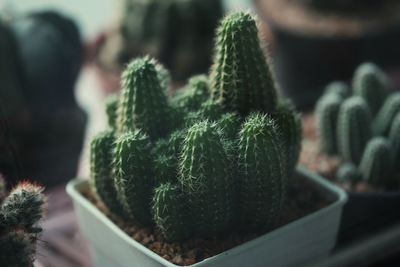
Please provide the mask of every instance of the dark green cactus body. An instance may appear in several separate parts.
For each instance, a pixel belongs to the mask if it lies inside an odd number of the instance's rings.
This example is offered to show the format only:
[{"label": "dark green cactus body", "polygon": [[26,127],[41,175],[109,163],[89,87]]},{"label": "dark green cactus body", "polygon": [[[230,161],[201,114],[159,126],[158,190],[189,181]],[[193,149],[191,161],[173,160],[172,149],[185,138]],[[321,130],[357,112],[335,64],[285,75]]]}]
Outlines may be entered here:
[{"label": "dark green cactus body", "polygon": [[337,135],[337,127],[339,111],[343,100],[339,95],[335,94],[330,94],[323,97],[317,102],[316,109],[316,126],[320,139],[320,147],[323,152],[332,155],[336,154],[338,152]]},{"label": "dark green cactus body", "polygon": [[279,103],[276,116],[274,118],[278,127],[281,138],[281,143],[283,147],[286,160],[285,162],[286,164],[285,169],[289,178],[291,177],[296,166],[299,158],[301,149],[302,131],[302,127],[301,120],[299,116],[295,111],[294,106],[288,101]]},{"label": "dark green cactus body", "polygon": [[154,140],[167,135],[170,129],[170,107],[168,106],[167,99],[165,92],[162,88],[156,69],[156,62],[146,57],[133,60],[124,72],[122,77],[123,85],[123,89],[119,106],[119,125],[118,129],[120,134],[135,129],[141,129],[148,134],[151,140]]},{"label": "dark green cactus body", "polygon": [[341,157],[346,161],[356,164],[360,162],[365,146],[370,138],[371,134],[370,126],[371,124],[371,115],[368,106],[363,98],[355,96],[346,100],[342,105],[339,112],[337,129],[338,147]]},{"label": "dark green cactus body", "polygon": [[343,182],[348,182],[352,184],[353,185],[357,183],[362,180],[362,175],[361,173],[354,164],[350,163],[346,163],[342,164],[336,174],[338,181]]},{"label": "dark green cactus body", "polygon": [[130,216],[139,222],[145,225],[151,222],[150,204],[152,196],[152,187],[154,183],[150,146],[150,142],[148,137],[139,131],[125,133],[116,140],[114,170],[115,183],[119,198],[123,206]]},{"label": "dark green cactus body", "polygon": [[34,255],[36,250],[35,245],[32,241],[32,237],[24,232],[22,231],[11,231],[4,234],[2,233],[0,237],[0,251],[1,249],[0,257],[0,261],[2,266],[9,267],[33,267]]},{"label": "dark green cactus body", "polygon": [[117,130],[118,112],[119,99],[117,95],[112,95],[106,98],[106,113],[109,127],[114,130]]},{"label": "dark green cactus body", "polygon": [[193,77],[189,80],[188,85],[183,89],[177,92],[174,99],[173,98],[174,105],[182,109],[187,112],[192,111],[198,110],[205,101],[207,101],[210,95],[210,91],[208,77],[204,75],[199,75]]},{"label": "dark green cactus body", "polygon": [[281,208],[285,192],[286,180],[284,168],[284,163],[285,159],[282,152],[281,139],[274,121],[270,118],[266,116],[255,114],[246,120],[240,133],[239,158],[239,166],[241,174],[240,181],[240,215],[243,227],[254,229],[267,229],[272,227],[278,218]]},{"label": "dark green cactus body", "polygon": [[356,71],[353,80],[353,87],[354,95],[360,96],[364,98],[368,105],[373,115],[377,114],[381,107],[387,95],[388,91],[388,79],[385,73],[378,68],[375,64],[369,63],[365,63],[360,65]]},{"label": "dark green cactus body", "polygon": [[224,231],[227,231],[233,218],[235,210],[233,206],[235,189],[234,188],[235,181],[231,174],[232,170],[232,163],[229,157],[215,126],[207,121],[202,121],[189,128],[184,142],[181,156],[179,181],[188,202],[193,222],[194,230],[194,234],[198,236],[214,236]]},{"label": "dark green cactus body", "polygon": [[328,96],[332,94],[338,96],[343,99],[349,96],[350,91],[351,91],[349,87],[346,83],[340,81],[336,81],[327,85],[325,89],[323,97],[324,97]]},{"label": "dark green cactus body", "polygon": [[241,121],[239,116],[235,113],[226,113],[218,120],[217,124],[221,129],[223,134],[228,140],[232,141],[236,141],[241,125]]},{"label": "dark green cactus body", "polygon": [[114,145],[115,140],[114,133],[110,131],[106,131],[95,136],[91,143],[90,159],[91,177],[91,184],[97,195],[109,209],[111,211],[122,216],[124,215],[123,209],[117,197],[113,175],[113,167]]},{"label": "dark green cactus body", "polygon": [[259,37],[255,19],[249,13],[239,12],[227,16],[222,22],[218,30],[217,35],[216,53],[214,59],[214,65],[212,66],[211,79],[212,96],[214,100],[220,101],[226,110],[237,112],[244,117],[252,111],[258,111],[266,113],[271,113],[275,110],[277,102],[276,88],[270,68],[263,50],[260,45]]},{"label": "dark green cactus body", "polygon": [[400,169],[400,111],[395,117],[392,123],[388,138],[390,143],[391,150],[393,154],[393,161],[397,171],[399,171]]},{"label": "dark green cactus body", "polygon": [[374,186],[386,186],[391,184],[391,180],[393,173],[392,155],[391,155],[389,142],[383,137],[375,137],[367,144],[362,160],[359,167],[364,179]]},{"label": "dark green cactus body", "polygon": [[400,92],[396,92],[388,96],[382,107],[379,112],[375,118],[373,123],[374,133],[377,135],[387,136],[388,133],[390,129],[390,125],[391,125],[394,118],[397,113],[400,112]]},{"label": "dark green cactus body", "polygon": [[27,183],[23,183],[18,185],[15,189],[11,191],[9,195],[6,197],[1,206],[0,215],[0,224],[4,227],[17,229],[21,227],[30,231],[36,232],[38,229],[34,229],[34,225],[42,218],[44,211],[45,198],[41,193],[43,188]]},{"label": "dark green cactus body", "polygon": [[185,200],[179,187],[170,183],[164,183],[155,189],[155,192],[153,198],[153,206],[152,208],[154,216],[154,221],[161,232],[168,241],[181,241],[190,237],[191,231],[191,223]]},{"label": "dark green cactus body", "polygon": [[209,120],[215,122],[221,118],[221,117],[224,113],[222,105],[218,102],[212,101],[214,100],[208,100],[202,104],[199,110],[197,111],[187,113],[184,120],[185,121],[184,126],[186,127],[190,127],[194,124],[200,121],[205,120]]}]

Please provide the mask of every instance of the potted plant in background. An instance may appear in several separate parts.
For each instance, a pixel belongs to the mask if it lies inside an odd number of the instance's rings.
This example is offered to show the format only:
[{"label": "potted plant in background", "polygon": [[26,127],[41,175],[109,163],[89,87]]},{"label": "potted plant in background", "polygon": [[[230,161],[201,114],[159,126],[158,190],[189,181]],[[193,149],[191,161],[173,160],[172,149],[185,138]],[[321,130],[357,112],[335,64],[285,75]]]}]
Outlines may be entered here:
[{"label": "potted plant in background", "polygon": [[11,267],[32,266],[35,258],[36,245],[39,235],[42,230],[38,224],[42,217],[44,212],[44,208],[46,200],[42,193],[42,188],[34,185],[27,182],[23,182],[18,185],[8,194],[5,181],[0,175],[0,201],[1,205],[0,210],[0,261],[3,266]]},{"label": "potted plant in background", "polygon": [[[323,175],[330,177],[349,191],[349,202],[345,205],[339,238],[341,242],[347,242],[375,232],[381,228],[400,220],[398,210],[400,203],[399,184],[400,186],[399,166],[400,96],[400,92],[393,92],[389,79],[384,72],[375,65],[370,63],[363,63],[355,72],[351,89],[347,84],[340,82],[334,82],[328,86],[324,94],[318,102],[315,111],[315,124],[319,139],[315,139],[309,144],[315,148],[306,147],[305,151],[316,151],[315,147],[319,147],[319,151],[327,157],[321,162],[330,161],[336,162],[328,164],[328,168],[322,171]],[[304,158],[309,158],[308,165],[314,165],[316,160],[315,155],[310,157],[310,153],[305,153]]]},{"label": "potted plant in background", "polygon": [[123,90],[120,96],[109,101],[107,109],[111,129],[96,136],[91,143],[91,187],[88,181],[72,181],[67,189],[73,200],[84,233],[89,241],[96,266],[171,266],[182,265],[205,266],[264,266],[268,264],[275,266],[305,263],[327,255],[334,247],[341,210],[346,198],[342,191],[304,170],[295,168],[300,151],[301,127],[299,117],[290,105],[277,97],[276,84],[260,44],[256,22],[250,14],[240,12],[225,17],[219,28],[216,41],[216,52],[210,77],[200,76],[192,78],[186,88],[168,99],[166,95],[165,71],[162,66],[147,57],[133,60],[122,75]]},{"label": "potted plant in background", "polygon": [[387,69],[399,67],[397,58],[400,58],[400,53],[397,48],[400,43],[399,17],[400,3],[392,0],[376,1],[366,1],[352,0],[346,1],[302,0],[254,0],[255,4],[259,13],[272,30],[276,43],[275,60],[278,78],[286,95],[291,97],[298,107],[311,107],[320,96],[325,85],[332,80],[349,80],[355,67],[365,61],[371,61]]}]

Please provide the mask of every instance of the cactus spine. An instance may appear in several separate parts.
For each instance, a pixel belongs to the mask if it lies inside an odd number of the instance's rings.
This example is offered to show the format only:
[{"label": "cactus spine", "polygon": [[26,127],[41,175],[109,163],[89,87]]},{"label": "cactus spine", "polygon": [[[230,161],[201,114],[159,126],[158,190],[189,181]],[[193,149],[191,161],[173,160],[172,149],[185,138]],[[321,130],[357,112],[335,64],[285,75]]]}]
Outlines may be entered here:
[{"label": "cactus spine", "polygon": [[158,227],[168,241],[177,241],[187,239],[190,235],[191,231],[190,229],[191,223],[187,220],[190,220],[188,216],[187,208],[185,204],[185,200],[179,187],[167,182],[156,188],[153,199],[153,207],[154,219]]},{"label": "cactus spine", "polygon": [[237,112],[241,115],[247,115],[252,111],[258,111],[266,113],[271,113],[276,109],[277,100],[276,89],[272,74],[265,55],[261,47],[255,20],[249,13],[239,12],[227,16],[222,22],[217,32],[217,46],[211,73],[211,80],[212,96],[215,101],[220,101],[224,108],[229,111]]},{"label": "cactus spine", "polygon": [[360,97],[351,97],[344,102],[339,111],[337,131],[338,146],[341,157],[346,161],[358,164],[361,158],[366,144],[372,135],[369,127],[371,123],[371,117],[369,109],[365,101]]},{"label": "cactus spine", "polygon": [[390,184],[390,176],[392,176],[393,165],[392,164],[392,156],[390,150],[389,142],[385,138],[381,137],[375,137],[370,141],[366,147],[362,160],[359,167],[364,179],[374,186],[386,186]]},{"label": "cactus spine", "polygon": [[278,216],[282,203],[285,189],[286,179],[283,166],[285,159],[282,153],[281,143],[279,133],[274,121],[265,115],[255,114],[246,120],[240,133],[239,156],[239,167],[241,172],[240,187],[240,215],[242,223],[251,229],[270,228],[274,225]]},{"label": "cactus spine", "polygon": [[207,121],[202,121],[189,128],[183,146],[181,157],[179,182],[189,204],[189,209],[192,213],[193,224],[194,228],[194,234],[200,236],[212,236],[222,232],[227,229],[233,217],[234,207],[233,208],[234,192],[234,181],[231,175],[231,163],[215,125]]},{"label": "cactus spine", "polygon": [[119,137],[116,142],[114,167],[115,171],[114,177],[117,190],[121,203],[130,216],[140,223],[146,225],[151,222],[150,204],[152,196],[152,187],[154,183],[149,137],[139,131],[128,132]]},{"label": "cactus spine", "polygon": [[117,197],[113,176],[112,167],[114,153],[114,144],[115,140],[113,132],[109,131],[105,131],[95,136],[91,143],[90,157],[91,179],[91,184],[97,195],[109,209],[111,211],[119,215],[124,215],[123,209]]},{"label": "cactus spine", "polygon": [[388,96],[384,104],[378,113],[376,117],[373,122],[374,132],[377,135],[387,136],[388,133],[390,129],[390,126],[395,116],[400,110],[400,92],[396,92]]},{"label": "cactus spine", "polygon": [[388,84],[388,80],[384,72],[380,70],[377,66],[371,63],[364,63],[358,67],[355,73],[353,80],[353,85],[354,95],[356,95],[364,98],[370,108],[371,112],[373,115],[377,114],[383,103],[386,97],[387,93]]},{"label": "cactus spine", "polygon": [[119,134],[136,129],[141,129],[153,140],[168,134],[170,126],[169,117],[170,108],[168,106],[166,94],[161,85],[159,75],[156,70],[157,63],[153,60],[146,57],[134,60],[130,63],[122,75],[123,87],[123,91],[119,106]]}]

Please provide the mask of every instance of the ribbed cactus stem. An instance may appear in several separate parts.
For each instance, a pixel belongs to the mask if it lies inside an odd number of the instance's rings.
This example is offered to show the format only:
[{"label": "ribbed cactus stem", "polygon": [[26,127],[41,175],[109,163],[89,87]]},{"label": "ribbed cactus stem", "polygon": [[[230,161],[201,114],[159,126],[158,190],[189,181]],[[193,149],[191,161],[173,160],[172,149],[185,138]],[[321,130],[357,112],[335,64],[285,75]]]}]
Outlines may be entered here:
[{"label": "ribbed cactus stem", "polygon": [[337,172],[336,176],[339,182],[351,183],[349,184],[354,187],[354,185],[362,180],[362,175],[361,173],[355,165],[351,163],[345,163],[340,166],[340,167]]},{"label": "ribbed cactus stem", "polygon": [[214,100],[220,101],[226,110],[237,112],[241,115],[245,116],[252,111],[258,111],[266,113],[271,113],[275,110],[277,102],[276,88],[272,73],[266,55],[261,47],[255,18],[251,14],[243,12],[238,12],[227,16],[222,22],[217,31],[216,49],[211,74],[211,80],[212,96]]},{"label": "ribbed cactus stem", "polygon": [[371,122],[371,115],[368,106],[363,98],[355,96],[348,99],[343,103],[339,111],[337,130],[338,146],[339,152],[343,160],[357,165],[360,161],[366,144],[371,136],[371,132],[370,128]]},{"label": "ribbed cactus stem", "polygon": [[179,91],[173,100],[174,105],[182,109],[187,112],[190,111],[194,111],[199,109],[202,103],[203,103],[209,98],[210,94],[209,81],[207,76],[203,75],[200,75],[190,78],[187,86]]},{"label": "ribbed cactus stem", "polygon": [[90,156],[91,184],[94,190],[97,195],[109,209],[110,211],[122,216],[125,214],[121,205],[117,197],[113,174],[113,167],[114,145],[115,140],[113,131],[108,131],[97,134],[93,139],[91,143]]},{"label": "ribbed cactus stem", "polygon": [[288,101],[283,102],[279,103],[276,116],[274,117],[280,133],[282,146],[283,146],[286,162],[287,163],[285,168],[289,179],[291,177],[299,159],[301,149],[302,131],[302,125],[300,117],[296,112],[293,105]]},{"label": "ribbed cactus stem", "polygon": [[389,142],[385,138],[381,137],[376,137],[371,139],[367,145],[361,162],[359,167],[364,179],[374,186],[383,187],[390,185],[394,175],[393,170],[392,156],[391,154]]},{"label": "ribbed cactus stem", "polygon": [[282,152],[281,141],[276,124],[273,119],[267,116],[258,114],[253,114],[246,120],[240,133],[239,158],[239,166],[241,174],[240,179],[240,216],[242,224],[247,228],[252,229],[270,229],[276,223],[279,216],[285,191],[286,180],[284,166],[285,159]]},{"label": "ribbed cactus stem", "polygon": [[380,109],[386,97],[389,90],[389,83],[386,74],[373,63],[364,63],[358,67],[354,75],[353,82],[353,87],[354,95],[356,95],[364,98],[370,108],[372,114],[375,115]]},{"label": "ribbed cactus stem", "polygon": [[119,97],[116,95],[112,95],[106,98],[106,113],[109,127],[114,130],[117,130],[118,113]]},{"label": "ribbed cactus stem", "polygon": [[182,191],[185,195],[189,205],[189,209],[193,220],[194,232],[195,236],[214,236],[224,231],[227,231],[234,215],[234,187],[235,181],[231,174],[232,168],[232,164],[216,127],[217,126],[207,121],[202,121],[189,128],[184,142],[181,156],[179,181],[181,185]]},{"label": "ribbed cactus stem", "polygon": [[181,190],[178,186],[167,182],[161,185],[155,189],[152,208],[154,216],[154,220],[158,228],[168,241],[181,241],[190,237],[191,231],[191,225],[189,212],[186,205],[184,196],[182,194]]},{"label": "ribbed cactus stem", "polygon": [[241,125],[241,121],[239,115],[235,113],[224,113],[218,121],[217,124],[221,129],[223,134],[228,140],[232,141],[236,141],[237,138],[238,140],[238,135]]},{"label": "ribbed cactus stem", "polygon": [[395,117],[392,123],[390,130],[388,139],[390,143],[391,150],[393,154],[393,161],[396,168],[396,172],[400,170],[400,111]]},{"label": "ribbed cactus stem", "polygon": [[373,124],[374,133],[377,135],[385,136],[389,133],[390,127],[394,118],[399,111],[400,113],[400,92],[396,92],[389,95],[378,113],[375,118]]},{"label": "ribbed cactus stem", "polygon": [[333,94],[334,95],[338,96],[343,99],[349,96],[350,90],[349,86],[345,83],[340,81],[334,81],[326,86],[323,97],[328,96]]},{"label": "ribbed cactus stem", "polygon": [[167,98],[165,92],[162,87],[156,69],[157,63],[153,60],[146,57],[133,60],[124,72],[122,76],[122,86],[123,88],[119,106],[118,130],[120,134],[135,129],[141,129],[149,136],[151,140],[155,140],[168,134],[170,127],[169,115],[170,109],[167,102]]},{"label": "ribbed cactus stem", "polygon": [[125,133],[116,140],[116,143],[114,163],[115,173],[114,175],[117,192],[120,200],[123,206],[130,216],[143,225],[148,225],[151,221],[150,203],[152,196],[152,187],[154,183],[154,178],[153,173],[149,138],[144,134],[139,131]]}]

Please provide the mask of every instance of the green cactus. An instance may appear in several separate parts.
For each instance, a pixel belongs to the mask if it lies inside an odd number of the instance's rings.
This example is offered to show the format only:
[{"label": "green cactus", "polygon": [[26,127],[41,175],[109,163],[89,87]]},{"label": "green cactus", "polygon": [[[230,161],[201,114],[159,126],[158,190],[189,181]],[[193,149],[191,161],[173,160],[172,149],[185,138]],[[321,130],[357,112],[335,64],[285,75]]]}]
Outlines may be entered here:
[{"label": "green cactus", "polygon": [[109,127],[115,131],[116,130],[117,130],[118,113],[119,97],[116,95],[110,95],[106,100],[106,113]]},{"label": "green cactus", "polygon": [[156,188],[153,198],[153,204],[152,208],[154,216],[154,221],[161,232],[168,241],[180,241],[189,238],[191,233],[190,225],[191,227],[189,213],[185,204],[185,199],[179,187],[179,186],[167,182]]},{"label": "green cactus", "polygon": [[337,135],[337,127],[339,111],[343,100],[339,95],[334,94],[330,94],[323,97],[317,102],[316,109],[316,126],[320,139],[320,147],[323,152],[332,155],[336,154],[338,152]]},{"label": "green cactus", "polygon": [[7,195],[7,187],[6,182],[2,174],[0,172],[0,203],[2,202]]},{"label": "green cactus", "polygon": [[390,149],[390,145],[387,139],[382,137],[376,137],[371,139],[367,145],[360,164],[359,168],[365,180],[372,185],[380,187],[386,187],[392,183],[391,179],[394,176],[392,171],[393,169],[392,155]]},{"label": "green cactus", "polygon": [[282,150],[281,138],[274,120],[267,116],[258,114],[253,114],[246,120],[240,133],[239,156],[239,166],[241,175],[240,180],[240,217],[243,225],[251,229],[270,229],[276,222],[279,215],[285,194],[286,180],[285,174],[288,173],[284,170],[285,160]]},{"label": "green cactus", "polygon": [[112,131],[106,131],[95,136],[91,143],[90,154],[90,162],[91,184],[96,194],[111,211],[121,216],[124,216],[123,208],[117,197],[112,168],[113,168],[114,145],[115,139]]},{"label": "green cactus", "polygon": [[356,164],[360,162],[365,146],[370,138],[371,134],[370,126],[371,124],[371,115],[368,107],[364,99],[360,97],[355,96],[346,100],[341,106],[339,111],[337,127],[338,149],[343,160]]},{"label": "green cactus", "polygon": [[290,172],[286,173],[289,179],[292,175],[292,172],[296,166],[300,156],[302,135],[302,127],[301,120],[300,116],[296,113],[294,107],[290,101],[283,101],[278,104],[277,112],[274,118],[279,129],[280,134],[282,141],[287,167],[284,168]]},{"label": "green cactus", "polygon": [[184,119],[184,125],[185,127],[189,127],[196,123],[197,122],[204,120],[209,120],[215,122],[219,120],[224,113],[222,105],[218,102],[216,102],[212,100],[209,100],[201,104],[201,106],[199,110],[187,113]]},{"label": "green cactus", "polygon": [[385,73],[381,70],[374,64],[370,63],[364,63],[358,67],[354,75],[353,82],[353,87],[354,95],[360,96],[364,98],[368,105],[373,115],[377,114],[381,107],[386,97],[389,90],[389,84],[388,79]]},{"label": "green cactus", "polygon": [[2,233],[0,237],[0,247],[1,251],[0,256],[0,261],[3,266],[12,267],[33,267],[34,257],[36,250],[35,245],[32,241],[32,237],[22,231],[11,231],[6,233]]},{"label": "green cactus", "polygon": [[154,183],[153,169],[151,155],[150,141],[148,137],[139,131],[127,132],[120,136],[116,141],[114,159],[114,178],[118,196],[123,206],[130,216],[143,225],[148,225],[151,221],[150,204],[152,196],[152,187]]},{"label": "green cactus", "polygon": [[170,109],[167,102],[167,98],[164,90],[162,89],[156,68],[158,64],[153,60],[146,57],[133,60],[128,66],[122,75],[123,85],[123,89],[120,101],[118,115],[118,130],[120,134],[135,129],[141,129],[153,140],[167,135],[170,129],[169,113]]},{"label": "green cactus", "polygon": [[271,113],[275,110],[277,103],[277,97],[276,88],[272,73],[265,54],[260,44],[256,22],[252,15],[242,12],[238,12],[227,16],[222,22],[217,32],[216,51],[211,73],[211,80],[212,96],[215,101],[219,101],[226,110],[237,112],[244,117],[252,111],[258,111],[266,113]]},{"label": "green cactus", "polygon": [[323,97],[333,94],[338,96],[342,98],[347,98],[345,97],[349,96],[350,90],[349,86],[345,83],[340,81],[334,81],[326,86]]},{"label": "green cactus", "polygon": [[174,106],[178,107],[185,111],[185,112],[194,111],[198,110],[205,101],[207,101],[210,96],[210,91],[208,77],[204,75],[193,76],[189,81],[188,84],[185,88],[178,91],[175,96],[173,100]]},{"label": "green cactus", "polygon": [[234,216],[234,190],[235,181],[231,174],[232,167],[232,163],[222,142],[215,125],[207,121],[201,121],[189,128],[184,142],[181,156],[179,181],[181,185],[183,194],[185,195],[189,205],[193,222],[194,234],[198,236],[214,236],[224,231],[227,231]]},{"label": "green cactus", "polygon": [[337,172],[336,176],[339,182],[348,182],[353,186],[362,180],[362,174],[354,164],[350,163],[345,163],[341,165]]},{"label": "green cactus", "polygon": [[223,135],[229,140],[234,141],[238,138],[238,134],[241,126],[241,121],[239,115],[231,112],[232,113],[227,113],[223,114],[219,120],[218,119],[217,125],[221,128],[222,132]]},{"label": "green cactus", "polygon": [[387,136],[390,129],[390,126],[395,116],[400,110],[400,92],[396,92],[391,94],[387,97],[387,98],[382,107],[376,116],[373,122],[373,126],[374,132],[376,135]]},{"label": "green cactus", "polygon": [[396,172],[400,170],[400,111],[394,118],[391,126],[389,134],[388,139],[390,143],[391,151],[393,151],[393,161],[396,168]]}]

